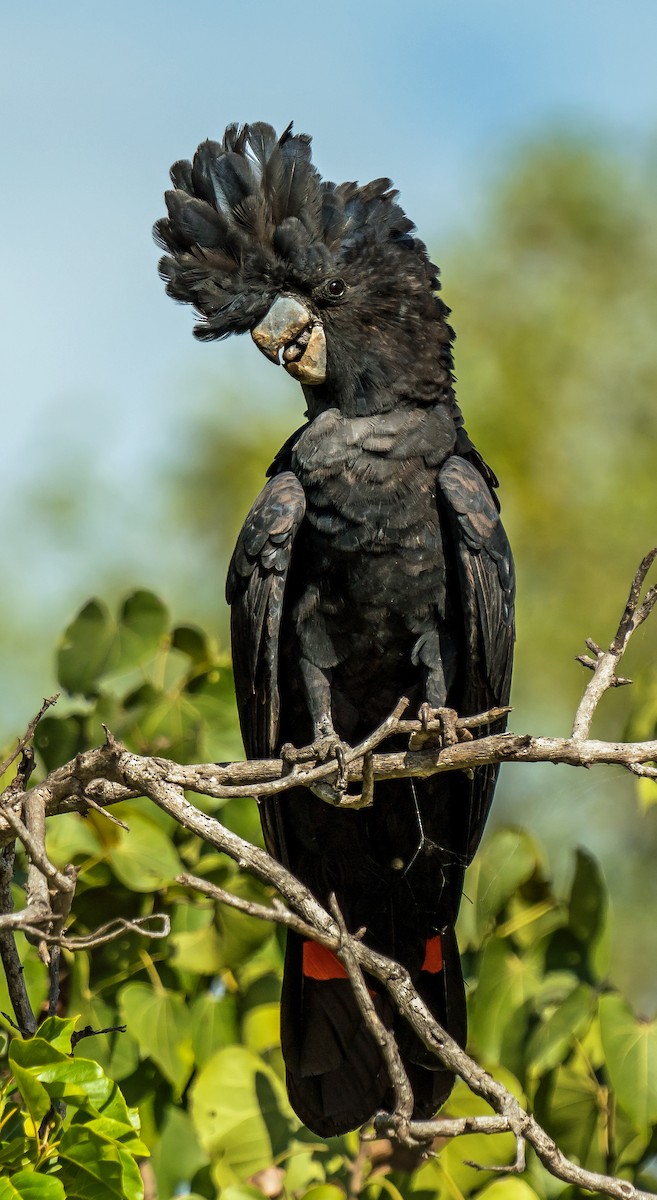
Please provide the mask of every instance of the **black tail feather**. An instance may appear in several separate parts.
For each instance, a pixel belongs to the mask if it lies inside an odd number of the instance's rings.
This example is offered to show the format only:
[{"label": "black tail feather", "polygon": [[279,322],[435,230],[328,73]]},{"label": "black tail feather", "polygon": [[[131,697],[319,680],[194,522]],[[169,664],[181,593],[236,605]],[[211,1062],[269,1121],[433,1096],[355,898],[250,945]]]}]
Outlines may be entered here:
[{"label": "black tail feather", "polygon": [[[304,940],[289,933],[281,1011],[281,1028],[289,1097],[296,1112],[308,1127],[322,1137],[334,1137],[368,1122],[377,1111],[389,1111],[393,1105],[392,1091],[381,1052],[359,1012],[348,978],[339,977],[340,967],[336,960],[335,977],[321,979],[304,974]],[[452,1074],[445,1070],[403,1019],[396,1014],[390,998],[372,980],[372,993],[377,1011],[386,1026],[394,1030],[415,1098],[414,1115],[421,1120],[432,1116],[449,1095],[454,1082]],[[421,970],[415,982],[419,992],[438,1021],[462,1046],[465,1042],[466,1030],[464,988],[454,930],[446,930],[442,935],[442,969]]]}]

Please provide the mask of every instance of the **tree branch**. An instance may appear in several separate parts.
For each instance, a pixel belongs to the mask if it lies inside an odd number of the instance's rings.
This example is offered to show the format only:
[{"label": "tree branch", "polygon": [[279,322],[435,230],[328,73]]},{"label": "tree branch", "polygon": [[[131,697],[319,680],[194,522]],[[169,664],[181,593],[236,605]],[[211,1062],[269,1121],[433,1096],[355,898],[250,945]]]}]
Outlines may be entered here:
[{"label": "tree branch", "polygon": [[59,692],[48,698],[43,700],[41,707],[36,715],[32,719],[28,725],[23,735],[18,739],[16,747],[4,761],[0,765],[0,780],[13,763],[31,742],[38,724],[45,713],[49,708],[56,704],[59,697]]},{"label": "tree branch", "polygon": [[[520,1152],[507,1170],[518,1170],[524,1142],[532,1146],[542,1163],[556,1179],[620,1200],[655,1200],[654,1194],[641,1191],[626,1181],[587,1170],[568,1159],[538,1122],[501,1083],[493,1078],[464,1051],[437,1022],[414,987],[406,969],[372,950],[347,931],[292,874],[258,848],[250,845],[195,808],[169,785],[156,784],[150,796],[173,817],[262,879],[274,885],[295,911],[291,912],[274,903],[269,907],[246,900],[191,875],[181,875],[178,881],[239,910],[284,925],[313,938],[335,952],[347,966],[347,958],[386,987],[395,1004],[431,1053],[447,1068],[464,1080],[472,1091],[487,1101],[496,1115],[461,1118],[438,1117],[431,1121],[413,1122],[398,1113],[380,1115],[375,1123],[378,1132],[415,1147],[441,1137],[454,1137],[466,1132],[488,1133],[513,1132]],[[359,1003],[362,993],[355,991]]]},{"label": "tree branch", "polygon": [[11,889],[14,865],[15,844],[11,843],[0,852],[0,956],[6,976],[9,995],[19,1029],[26,1036],[30,1036],[36,1031],[37,1023],[27,992],[23,975],[23,970],[18,953],[12,927],[21,926],[24,913],[14,913]]},{"label": "tree branch", "polygon": [[[107,745],[82,753],[69,763],[51,772],[44,781],[29,790],[44,798],[46,817],[88,810],[87,793],[95,800],[94,807],[102,807],[144,795],[137,786],[129,786],[123,766],[129,761],[142,763],[142,774],[179,788],[219,800],[249,795],[259,798],[282,794],[291,788],[333,779],[338,769],[334,761],[314,767],[294,767],[291,771],[281,759],[229,763],[180,765],[167,759],[137,755],[124,751],[119,763],[114,750]],[[373,779],[423,778],[455,770],[470,771],[487,764],[547,762],[575,767],[618,765],[633,773],[657,779],[657,740],[618,742],[573,737],[567,738],[545,737],[506,732],[429,750],[380,753],[370,756]],[[0,804],[0,848],[19,836],[24,828],[13,807],[24,800],[25,794],[13,794],[11,806]],[[365,756],[353,755],[346,765],[349,783],[362,782]],[[404,730],[422,731],[420,722],[403,721]],[[489,714],[480,714],[476,719],[483,723]]]},{"label": "tree branch", "polygon": [[648,573],[657,556],[656,546],[643,559],[632,581],[629,596],[616,633],[607,651],[603,651],[591,638],[587,639],[586,645],[595,657],[578,656],[578,661],[593,671],[593,676],[586,688],[574,719],[572,737],[578,739],[587,738],[596,709],[604,693],[610,688],[629,684],[632,680],[616,675],[617,668],[631,638],[636,629],[646,620],[657,602],[657,585],[653,585],[648,591],[642,603],[640,603],[642,588]]},{"label": "tree branch", "polygon": [[334,893],[331,897],[331,911],[339,929],[339,939],[336,951],[348,974],[358,1007],[373,1038],[380,1048],[395,1098],[394,1119],[394,1136],[404,1144],[414,1146],[426,1144],[409,1133],[414,1105],[412,1088],[394,1037],[377,1013],[372,995],[367,986],[359,960],[353,949],[355,939],[350,936]]},{"label": "tree branch", "polygon": [[[586,1170],[566,1158],[543,1128],[509,1091],[471,1059],[433,1018],[403,967],[366,947],[360,938],[348,932],[336,903],[331,914],[284,866],[194,806],[184,793],[189,792],[215,797],[283,795],[288,789],[332,781],[342,769],[349,784],[364,781],[363,796],[371,794],[373,780],[428,776],[454,770],[470,771],[487,764],[506,762],[548,762],[579,766],[615,764],[657,780],[657,741],[624,743],[589,740],[588,734],[596,708],[606,689],[627,682],[615,673],[631,636],[657,603],[657,584],[640,600],[646,576],[657,555],[657,548],[645,557],[634,579],[621,622],[608,652],[587,641],[596,658],[581,660],[594,671],[579,706],[571,738],[547,738],[498,732],[473,739],[471,731],[490,728],[510,710],[498,709],[460,719],[448,712],[423,712],[421,721],[402,719],[408,702],[402,698],[392,714],[365,740],[345,753],[342,764],[331,761],[312,765],[307,752],[287,749],[284,758],[259,762],[181,766],[168,760],[129,753],[107,730],[107,745],[80,755],[27,792],[30,762],[27,744],[42,713],[55,699],[46,702],[5,765],[6,770],[22,751],[22,768],[0,799],[0,845],[8,846],[0,865],[0,945],[19,1025],[25,1032],[34,1032],[34,1019],[16,961],[12,960],[13,928],[21,928],[45,950],[52,945],[73,950],[101,943],[128,930],[161,938],[169,932],[166,917],[158,930],[140,921],[113,921],[85,938],[68,938],[63,931],[75,885],[74,868],[56,869],[44,850],[46,816],[108,806],[127,798],[148,797],[183,826],[276,889],[289,907],[276,900],[269,906],[256,904],[187,874],[178,881],[245,913],[288,926],[332,949],[344,963],[365,1021],[381,1048],[395,1094],[395,1112],[377,1116],[377,1130],[413,1147],[467,1132],[514,1133],[517,1145],[516,1161],[505,1170],[522,1171],[526,1141],[551,1173],[562,1181],[621,1200],[657,1200],[626,1181]],[[413,1122],[411,1089],[394,1038],[376,1012],[363,972],[379,981],[429,1051],[491,1106],[494,1115]],[[15,837],[20,837],[30,861],[27,905],[22,912],[12,913],[8,889]],[[386,739],[409,735],[420,749],[379,751]],[[440,745],[428,746],[426,738],[440,734]],[[364,799],[346,794],[345,806]]]}]

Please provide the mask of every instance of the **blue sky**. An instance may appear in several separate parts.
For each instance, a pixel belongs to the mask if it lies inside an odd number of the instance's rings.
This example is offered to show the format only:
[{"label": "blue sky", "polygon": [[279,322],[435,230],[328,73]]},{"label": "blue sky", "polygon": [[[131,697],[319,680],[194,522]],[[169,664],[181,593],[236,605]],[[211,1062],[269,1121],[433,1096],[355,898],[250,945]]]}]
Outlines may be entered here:
[{"label": "blue sky", "polygon": [[[167,300],[157,276],[150,226],[160,213],[169,164],[233,120],[262,119],[313,133],[315,158],[324,176],[342,179],[390,175],[401,190],[403,204],[435,251],[475,223],[491,182],[515,144],[553,126],[607,136],[631,153],[653,140],[657,126],[657,6],[653,0],[482,0],[334,1],[331,5],[198,0],[192,5],[166,0],[116,0],[108,6],[73,0],[28,0],[20,6],[0,0],[0,102],[3,316],[0,325],[0,384],[3,401],[3,604],[39,626],[39,636],[6,648],[16,664],[38,653],[39,639],[52,638],[80,603],[121,566],[126,580],[162,587],[185,559],[182,547],[152,551],[157,520],[154,480],[175,451],[183,420],[196,421],[223,377],[242,373],[246,419],[253,418],[272,390],[270,367],[247,344],[199,346],[191,337],[192,314]],[[85,520],[57,533],[34,517],[33,495],[43,487],[59,512],[75,497],[86,508]],[[203,386],[184,390],[186,378],[206,382]]]}]

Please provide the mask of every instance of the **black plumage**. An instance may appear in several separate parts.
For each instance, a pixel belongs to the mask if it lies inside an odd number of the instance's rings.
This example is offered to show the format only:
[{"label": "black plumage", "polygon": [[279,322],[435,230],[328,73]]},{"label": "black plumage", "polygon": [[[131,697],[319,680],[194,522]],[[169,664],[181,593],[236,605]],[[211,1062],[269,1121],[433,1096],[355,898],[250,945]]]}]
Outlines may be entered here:
[{"label": "black plumage", "polygon": [[[159,265],[170,296],[193,304],[202,319],[194,332],[204,340],[249,330],[262,350],[302,382],[308,419],[280,450],[240,534],[228,576],[236,691],[247,756],[268,758],[286,744],[355,742],[371,732],[405,693],[413,705],[450,706],[465,715],[506,703],[509,694],[513,638],[513,565],[494,494],[496,479],[467,436],[454,394],[449,311],[438,295],[438,273],[385,178],[366,185],[323,183],[311,161],[309,138],[259,124],[228,127],[222,141],[201,144],[193,161],[174,164],[167,217],[156,224],[156,237],[168,252]],[[260,805],[266,844],[325,904],[334,891],[350,929],[365,927],[367,944],[404,962],[439,1021],[462,1043],[466,1037],[464,989],[454,930],[466,868],[479,842],[493,794],[497,770],[485,766],[474,773],[378,783],[373,808],[338,812],[317,795],[300,788]],[[364,1026],[337,958],[290,934],[282,998],[282,1039],[291,1101],[304,1122],[326,1137],[360,1125],[390,1103],[390,1088],[380,1053]],[[416,1116],[431,1115],[448,1095],[452,1081],[394,1013],[384,992],[372,983],[377,1009],[396,1032],[414,1090]]]}]

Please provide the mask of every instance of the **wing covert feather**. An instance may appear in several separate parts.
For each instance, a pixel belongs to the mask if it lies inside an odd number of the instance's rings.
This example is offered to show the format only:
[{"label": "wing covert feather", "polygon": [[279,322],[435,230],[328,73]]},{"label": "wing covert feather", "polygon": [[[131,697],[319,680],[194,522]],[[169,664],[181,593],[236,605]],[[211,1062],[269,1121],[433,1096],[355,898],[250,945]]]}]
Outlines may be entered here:
[{"label": "wing covert feather", "polygon": [[[466,657],[460,700],[462,713],[471,714],[507,704],[510,692],[514,636],[514,611],[515,577],[512,555],[496,503],[484,475],[471,463],[456,455],[448,460],[439,473],[438,484],[444,501],[459,580],[461,608],[464,624]],[[478,768],[474,782],[469,827],[468,854],[473,855],[480,840],[492,799],[498,767]],[[487,732],[498,732],[506,726],[504,721],[491,726]]]},{"label": "wing covert feather", "polygon": [[498,510],[486,482],[476,467],[458,456],[452,456],[439,473],[439,487],[446,501],[459,577],[462,607],[465,621],[467,664],[464,702],[484,707],[507,703],[510,688],[512,651],[514,638],[514,605],[515,579],[512,555]]},{"label": "wing covert feather", "polygon": [[303,489],[293,472],[285,471],[273,477],[264,487],[251,509],[241,530],[228,572],[226,594],[231,610],[231,627],[236,696],[245,749],[249,758],[267,758],[274,753],[277,746],[280,706],[278,679],[279,638],[285,590],[295,535],[304,517],[306,506]]}]

